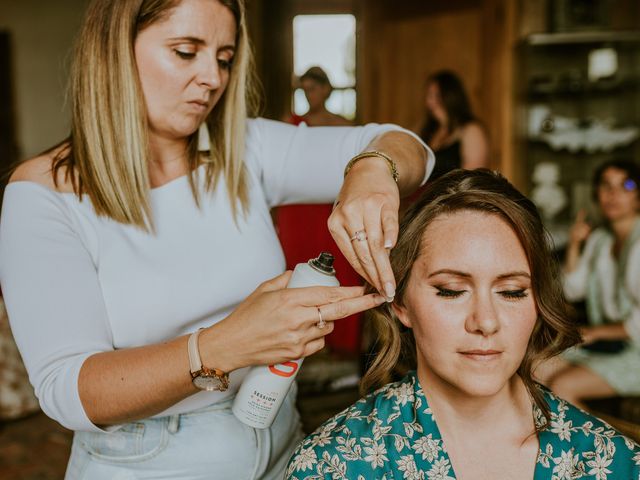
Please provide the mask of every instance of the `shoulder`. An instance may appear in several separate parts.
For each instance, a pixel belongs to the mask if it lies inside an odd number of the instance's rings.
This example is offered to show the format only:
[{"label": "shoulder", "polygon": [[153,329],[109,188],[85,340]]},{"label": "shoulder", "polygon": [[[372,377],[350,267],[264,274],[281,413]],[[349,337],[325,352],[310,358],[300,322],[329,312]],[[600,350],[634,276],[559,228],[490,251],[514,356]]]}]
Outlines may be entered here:
[{"label": "shoulder", "polygon": [[486,132],[484,127],[478,121],[472,121],[461,127],[460,132],[460,137],[463,142],[471,142],[486,141]]},{"label": "shoulder", "polygon": [[336,470],[345,474],[354,468],[347,464],[363,459],[363,448],[361,444],[362,439],[372,437],[371,420],[373,411],[371,396],[367,396],[341,412],[327,421],[313,433],[304,439],[294,452],[287,467],[285,478],[290,480],[295,479],[305,479],[309,477],[318,479],[331,478],[331,470]]},{"label": "shoulder", "polygon": [[332,120],[331,125],[338,126],[352,126],[353,124],[352,122],[341,116],[336,114],[331,113],[331,116]]},{"label": "shoulder", "polygon": [[63,193],[69,193],[73,192],[73,185],[69,178],[64,174],[65,167],[60,168],[57,173],[57,182],[54,181],[54,162],[57,156],[64,153],[65,146],[60,146],[35,157],[21,162],[14,170],[9,180],[9,183],[20,182],[32,182],[44,186],[53,191],[57,191]]},{"label": "shoulder", "polygon": [[569,447],[573,450],[575,454],[579,454],[584,458],[593,459],[597,457],[602,457],[617,469],[632,468],[640,472],[640,447],[636,442],[625,436],[603,420],[580,409],[558,397],[548,390],[543,388],[544,396],[550,406],[551,420],[547,430],[556,437],[558,446]]},{"label": "shoulder", "polygon": [[603,253],[607,253],[605,247],[613,242],[613,237],[609,230],[603,227],[596,227],[589,235],[585,243],[584,254],[588,256],[594,255],[600,255]]},{"label": "shoulder", "polygon": [[[329,479],[332,471],[339,471],[348,478],[379,478],[386,468],[382,460],[387,454],[385,442],[379,442],[383,437],[394,432],[404,435],[402,420],[399,405],[407,404],[407,409],[412,410],[410,397],[413,398],[413,376],[408,376],[401,381],[389,384],[361,399],[326,422],[300,444],[294,453],[287,468],[286,479],[320,478],[326,474]],[[399,427],[395,427],[395,419],[399,419]],[[320,474],[320,477],[314,477],[313,474]]]},{"label": "shoulder", "polygon": [[270,141],[278,142],[289,137],[297,131],[298,126],[293,124],[280,121],[258,117],[247,120],[247,140],[249,144]]}]

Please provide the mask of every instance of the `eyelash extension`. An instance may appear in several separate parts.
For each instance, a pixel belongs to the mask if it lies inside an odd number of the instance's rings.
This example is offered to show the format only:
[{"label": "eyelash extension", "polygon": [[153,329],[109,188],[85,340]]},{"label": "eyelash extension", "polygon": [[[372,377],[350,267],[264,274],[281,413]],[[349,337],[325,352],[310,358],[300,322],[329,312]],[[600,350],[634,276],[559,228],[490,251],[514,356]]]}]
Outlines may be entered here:
[{"label": "eyelash extension", "polygon": [[518,290],[509,290],[497,292],[500,294],[509,299],[519,299],[526,298],[528,295],[525,289],[522,289]]},{"label": "eyelash extension", "polygon": [[195,57],[195,53],[188,52],[184,52],[179,50],[174,50],[175,54],[180,58],[185,60],[189,60],[194,58]]},{"label": "eyelash extension", "polygon": [[436,295],[447,298],[456,298],[462,295],[465,291],[463,290],[454,290],[448,289],[441,287],[437,286],[435,287],[438,291]]},{"label": "eyelash extension", "polygon": [[[506,298],[516,300],[524,298],[528,296],[526,289],[522,289],[518,290],[509,290],[497,292]],[[447,298],[456,298],[462,295],[466,290],[454,290],[448,289],[441,287],[435,286],[438,291],[436,294],[439,296]]]}]

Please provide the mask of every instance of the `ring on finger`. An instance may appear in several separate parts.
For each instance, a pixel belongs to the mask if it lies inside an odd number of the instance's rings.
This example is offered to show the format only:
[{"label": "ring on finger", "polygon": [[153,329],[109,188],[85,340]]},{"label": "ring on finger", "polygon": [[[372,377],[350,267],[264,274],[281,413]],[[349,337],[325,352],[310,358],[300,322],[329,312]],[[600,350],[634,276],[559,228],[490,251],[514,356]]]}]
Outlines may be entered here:
[{"label": "ring on finger", "polygon": [[316,326],[320,329],[324,329],[326,325],[326,321],[323,319],[320,307],[316,306],[318,307],[316,307],[319,319],[319,320],[316,324]]},{"label": "ring on finger", "polygon": [[351,236],[350,241],[352,241],[356,240],[361,242],[367,240],[367,236],[365,230],[358,230],[360,231],[356,231],[352,237]]}]

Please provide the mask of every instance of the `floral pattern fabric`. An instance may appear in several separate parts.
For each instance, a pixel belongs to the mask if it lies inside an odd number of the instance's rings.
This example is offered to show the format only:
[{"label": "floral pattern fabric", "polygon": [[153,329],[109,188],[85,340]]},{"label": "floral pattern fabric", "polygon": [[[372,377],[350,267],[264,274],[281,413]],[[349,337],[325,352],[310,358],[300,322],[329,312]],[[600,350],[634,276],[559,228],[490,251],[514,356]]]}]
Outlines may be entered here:
[{"label": "floral pattern fabric", "polygon": [[[287,467],[286,478],[290,480],[322,480],[326,479],[381,480],[403,479],[410,480],[452,480],[456,477],[441,436],[415,372],[410,372],[402,381],[389,384],[364,398],[326,422],[298,446]],[[611,426],[556,397],[548,390],[541,387],[551,412],[551,421],[539,434],[539,449],[533,480],[640,480],[640,446],[615,430]],[[545,426],[545,418],[534,404],[533,413],[537,427]]]}]

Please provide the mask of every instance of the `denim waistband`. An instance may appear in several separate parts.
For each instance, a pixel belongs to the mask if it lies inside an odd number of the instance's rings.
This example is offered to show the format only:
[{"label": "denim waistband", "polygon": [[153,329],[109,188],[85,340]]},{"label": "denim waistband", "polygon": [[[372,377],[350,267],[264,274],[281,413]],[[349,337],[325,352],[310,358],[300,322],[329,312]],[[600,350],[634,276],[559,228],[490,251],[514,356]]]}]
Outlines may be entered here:
[{"label": "denim waistband", "polygon": [[[234,397],[188,412],[145,419],[125,424],[113,432],[76,432],[67,479],[78,479],[103,480],[123,471],[136,471],[136,478],[154,478],[152,468],[171,468],[177,463],[193,465],[193,469],[226,468],[231,462],[235,473],[225,474],[219,470],[220,478],[274,479],[282,477],[288,457],[302,437],[298,415],[295,409],[295,390],[285,401],[278,421],[269,429],[254,429],[243,424],[235,418],[231,410]],[[211,462],[220,461],[220,465],[197,460],[203,455]],[[244,472],[240,477],[238,471],[240,463]],[[215,451],[218,455],[206,455]],[[192,478],[182,474],[180,478]]]}]

